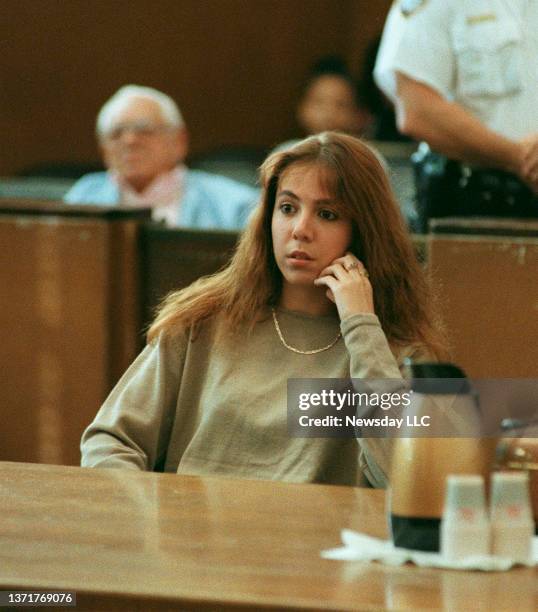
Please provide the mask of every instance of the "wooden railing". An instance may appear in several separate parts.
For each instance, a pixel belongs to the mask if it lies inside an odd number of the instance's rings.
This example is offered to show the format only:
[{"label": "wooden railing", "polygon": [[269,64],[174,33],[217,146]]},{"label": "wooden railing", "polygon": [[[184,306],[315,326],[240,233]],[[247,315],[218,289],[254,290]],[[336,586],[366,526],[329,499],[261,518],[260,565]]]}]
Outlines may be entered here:
[{"label": "wooden railing", "polygon": [[[144,332],[158,303],[170,291],[184,287],[202,275],[214,273],[228,261],[239,236],[233,232],[167,229],[148,221],[150,212],[21,200],[0,200],[1,358],[3,390],[0,400],[0,460],[78,464],[80,436],[113,386],[145,343]],[[538,377],[538,222],[445,219],[433,222],[430,235],[414,237],[417,254],[425,261],[452,344],[453,359],[472,377]]]},{"label": "wooden railing", "polygon": [[76,207],[44,202],[20,201],[2,201],[0,207],[0,284],[2,296],[0,369],[3,382],[0,403],[0,459],[73,464],[79,461],[78,442],[81,433],[113,385],[132,360],[140,345],[139,327],[141,318],[139,299],[138,228],[149,213],[86,206]]},{"label": "wooden railing", "polygon": [[464,368],[468,375],[477,378],[501,378],[538,377],[538,221],[483,219],[438,219],[431,223],[428,239],[427,259],[430,277],[439,299],[439,308],[444,319],[452,346],[453,360]]}]

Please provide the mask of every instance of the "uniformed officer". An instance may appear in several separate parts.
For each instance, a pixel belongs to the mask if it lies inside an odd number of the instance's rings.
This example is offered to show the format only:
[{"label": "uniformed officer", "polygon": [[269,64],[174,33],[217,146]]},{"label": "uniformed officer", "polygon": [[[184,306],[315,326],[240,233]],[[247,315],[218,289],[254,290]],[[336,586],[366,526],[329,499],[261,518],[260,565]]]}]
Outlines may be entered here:
[{"label": "uniformed officer", "polygon": [[423,220],[422,230],[428,217],[452,215],[473,215],[537,217],[538,210],[538,0],[395,0],[389,12],[375,69],[375,78],[382,90],[395,102],[399,129],[414,139],[426,142],[430,149],[422,147],[416,156],[418,208]]}]

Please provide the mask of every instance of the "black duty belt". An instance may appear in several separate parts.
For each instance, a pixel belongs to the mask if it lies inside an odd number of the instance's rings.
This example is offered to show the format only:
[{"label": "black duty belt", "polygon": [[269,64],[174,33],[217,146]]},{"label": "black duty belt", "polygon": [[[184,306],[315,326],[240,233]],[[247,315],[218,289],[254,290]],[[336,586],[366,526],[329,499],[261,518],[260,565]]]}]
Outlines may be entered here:
[{"label": "black duty belt", "polygon": [[538,218],[538,198],[527,185],[514,175],[500,170],[474,168],[460,162],[449,160],[430,151],[415,154],[412,160],[415,172],[417,199],[418,231],[426,231],[428,219],[434,217],[457,216],[476,216],[530,218]]}]

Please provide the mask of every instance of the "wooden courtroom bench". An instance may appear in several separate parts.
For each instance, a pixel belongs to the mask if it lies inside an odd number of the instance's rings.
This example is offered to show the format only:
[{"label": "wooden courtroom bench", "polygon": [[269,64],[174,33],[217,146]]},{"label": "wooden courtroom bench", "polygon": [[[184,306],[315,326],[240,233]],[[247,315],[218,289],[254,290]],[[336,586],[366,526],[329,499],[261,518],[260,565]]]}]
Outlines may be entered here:
[{"label": "wooden courtroom bench", "polygon": [[439,306],[452,344],[453,361],[463,367],[468,375],[478,378],[538,377],[538,222],[504,219],[447,218],[431,220],[427,259],[431,278],[439,298]]},{"label": "wooden courtroom bench", "polygon": [[214,273],[225,265],[230,258],[239,236],[238,232],[228,231],[211,231],[176,228],[167,228],[159,224],[147,223],[141,227],[139,248],[140,256],[141,306],[145,327],[151,322],[156,308],[162,299],[170,292],[187,286],[202,276]]},{"label": "wooden courtroom bench", "polygon": [[[65,206],[56,202],[42,202],[0,199],[0,250],[3,264],[0,279],[3,291],[1,364],[5,382],[0,407],[3,428],[0,437],[0,460],[79,464],[79,437],[109,392],[144,344],[143,330],[151,321],[155,307],[166,294],[222,267],[228,260],[239,237],[236,232],[171,229],[147,221],[149,212],[117,208]],[[440,303],[454,349],[453,359],[472,376],[534,376],[538,368],[538,283],[538,223],[498,221],[487,222],[439,220],[434,222],[432,235],[413,237],[418,256],[428,256],[431,276],[440,296]]]},{"label": "wooden courtroom bench", "polygon": [[0,459],[49,463],[79,464],[79,435],[92,418],[110,389],[138,352],[140,341],[140,324],[137,251],[138,227],[150,212],[86,206],[66,206],[56,202],[2,199],[0,203],[0,286],[2,290],[2,309],[0,366],[4,383],[0,400]]},{"label": "wooden courtroom bench", "polygon": [[[7,384],[0,406],[4,427],[0,440],[0,460],[71,464],[78,464],[80,435],[118,379],[143,347],[145,330],[153,318],[156,307],[169,292],[187,286],[199,277],[216,272],[229,260],[237,241],[239,233],[227,231],[204,231],[165,227],[147,221],[149,213],[115,208],[67,206],[54,202],[0,199],[0,247],[4,261],[12,262],[2,268],[0,279],[5,290],[2,365]],[[424,253],[424,238],[416,237],[417,252]]]},{"label": "wooden courtroom bench", "polygon": [[149,212],[118,208],[64,205],[58,202],[12,199],[0,199],[0,251],[3,263],[0,274],[0,284],[3,288],[1,365],[5,382],[0,404],[0,415],[3,425],[0,437],[0,460],[78,465],[80,436],[116,382],[144,346],[144,328],[150,323],[155,307],[168,292],[186,286],[201,276],[215,272],[228,260],[238,237],[236,232],[171,229],[149,222]]}]

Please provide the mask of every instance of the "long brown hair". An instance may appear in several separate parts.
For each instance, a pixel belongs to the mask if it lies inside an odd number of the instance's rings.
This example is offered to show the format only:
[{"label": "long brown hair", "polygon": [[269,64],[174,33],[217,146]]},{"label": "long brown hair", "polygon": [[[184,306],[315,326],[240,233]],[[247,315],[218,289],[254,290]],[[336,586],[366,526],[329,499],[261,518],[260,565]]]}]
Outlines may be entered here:
[{"label": "long brown hair", "polygon": [[437,355],[442,354],[442,343],[433,321],[427,284],[417,259],[404,221],[400,213],[385,172],[378,158],[369,147],[354,137],[334,132],[327,132],[305,139],[287,150],[276,152],[269,156],[261,167],[262,194],[260,203],[254,212],[227,267],[214,275],[202,278],[186,288],[171,294],[165,299],[148,333],[149,340],[163,330],[176,328],[183,329],[217,313],[224,316],[230,329],[245,324],[251,328],[267,311],[267,306],[277,304],[283,281],[273,253],[271,222],[279,180],[283,172],[293,164],[313,163],[329,170],[331,188],[353,224],[353,237],[350,249],[366,266],[373,289],[375,310],[386,336],[393,347],[420,343]]}]

